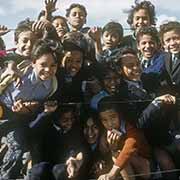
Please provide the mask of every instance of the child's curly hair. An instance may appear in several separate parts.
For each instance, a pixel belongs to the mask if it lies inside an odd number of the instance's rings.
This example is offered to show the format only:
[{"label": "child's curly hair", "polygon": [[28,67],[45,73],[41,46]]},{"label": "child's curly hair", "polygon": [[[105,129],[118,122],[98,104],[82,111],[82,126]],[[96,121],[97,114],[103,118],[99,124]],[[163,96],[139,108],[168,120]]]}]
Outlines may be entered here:
[{"label": "child's curly hair", "polygon": [[127,22],[131,27],[133,23],[133,19],[134,13],[141,9],[145,9],[149,15],[150,20],[150,24],[152,25],[156,25],[156,20],[155,7],[150,1],[145,1],[139,2],[136,0],[135,1],[135,5],[132,6],[128,16]]},{"label": "child's curly hair", "polygon": [[28,18],[24,20],[20,22],[19,22],[15,30],[14,37],[15,42],[17,43],[19,38],[19,34],[22,32],[28,31],[32,31],[32,27],[33,21],[32,21]]},{"label": "child's curly hair", "polygon": [[154,27],[143,27],[139,29],[136,35],[137,42],[139,43],[140,37],[144,35],[149,35],[154,39],[158,46],[159,44],[160,46],[160,41],[158,32],[156,28]]}]

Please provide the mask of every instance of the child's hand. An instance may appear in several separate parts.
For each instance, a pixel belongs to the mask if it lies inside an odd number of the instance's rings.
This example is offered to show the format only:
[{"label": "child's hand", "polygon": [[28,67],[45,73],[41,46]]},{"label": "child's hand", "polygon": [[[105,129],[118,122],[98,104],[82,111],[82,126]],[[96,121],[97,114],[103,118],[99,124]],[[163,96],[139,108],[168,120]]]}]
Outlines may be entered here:
[{"label": "child's hand", "polygon": [[51,113],[51,112],[55,112],[55,110],[56,110],[58,106],[57,101],[48,101],[44,103],[44,112]]},{"label": "child's hand", "polygon": [[107,142],[108,142],[110,146],[115,146],[119,143],[120,137],[122,135],[118,134],[121,133],[116,130],[110,130],[112,131],[108,130],[107,133]]},{"label": "child's hand", "polygon": [[164,104],[175,104],[176,102],[176,97],[169,94],[165,94],[165,95],[160,96],[154,99],[157,101],[160,101]]},{"label": "child's hand", "polygon": [[47,13],[51,13],[56,11],[57,10],[56,6],[57,0],[45,0],[45,9]]},{"label": "child's hand", "polygon": [[52,26],[50,22],[47,20],[39,20],[41,21],[37,21],[33,23],[32,27],[32,31],[37,33],[41,33],[47,28],[51,27]]},{"label": "child's hand", "polygon": [[99,180],[113,180],[117,179],[116,176],[119,172],[120,170],[120,168],[114,165],[109,173],[101,175],[98,179]]},{"label": "child's hand", "polygon": [[27,109],[23,103],[24,102],[20,99],[21,100],[17,100],[16,103],[15,101],[12,107],[12,111],[14,112],[21,113],[25,114],[23,113],[29,113],[29,109]]},{"label": "child's hand", "polygon": [[101,28],[98,27],[94,27],[92,28],[88,31],[88,35],[96,42],[102,41],[101,40]]},{"label": "child's hand", "polygon": [[10,33],[10,28],[9,30],[6,26],[2,25],[0,25],[0,36],[2,36],[8,33],[9,31]]},{"label": "child's hand", "polygon": [[70,157],[66,162],[67,168],[68,178],[72,178],[76,177],[78,173],[81,166],[82,166],[83,158],[82,153],[78,153],[78,155],[74,158],[75,157]]}]

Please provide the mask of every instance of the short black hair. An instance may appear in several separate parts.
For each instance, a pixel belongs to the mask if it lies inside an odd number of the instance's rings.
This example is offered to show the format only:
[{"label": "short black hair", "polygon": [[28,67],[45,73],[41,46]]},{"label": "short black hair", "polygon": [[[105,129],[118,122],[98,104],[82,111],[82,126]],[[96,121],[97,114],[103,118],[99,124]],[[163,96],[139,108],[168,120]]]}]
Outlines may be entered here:
[{"label": "short black hair", "polygon": [[127,18],[127,22],[131,27],[133,23],[133,21],[134,13],[141,9],[145,9],[148,13],[149,14],[150,22],[151,25],[156,25],[156,21],[155,6],[149,1],[145,1],[139,2],[136,0],[135,1],[135,5],[131,7],[131,10],[129,11],[128,20]]},{"label": "short black hair", "polygon": [[62,56],[62,45],[59,43],[55,41],[47,39],[41,39],[39,40],[34,44],[31,55],[32,60],[34,61],[36,60],[44,54],[48,54],[48,53],[52,54],[53,57],[55,62],[58,63],[59,60]]},{"label": "short black hair", "polygon": [[99,113],[102,112],[109,110],[111,110],[111,109],[117,112],[120,112],[120,104],[118,104],[118,100],[117,97],[113,96],[107,96],[105,97],[104,97],[99,101],[98,106],[98,111]]},{"label": "short black hair", "polygon": [[115,64],[115,65],[117,69],[122,68],[122,58],[127,54],[131,54],[138,58],[137,51],[135,49],[128,47],[126,47],[122,49],[121,54]]},{"label": "short black hair", "polygon": [[34,21],[32,21],[28,18],[24,20],[20,22],[19,22],[15,30],[14,37],[15,42],[18,42],[19,35],[21,32],[32,31],[32,23],[33,25]]},{"label": "short black hair", "polygon": [[87,14],[87,11],[85,7],[85,6],[82,5],[77,3],[73,3],[73,5],[72,3],[68,9],[66,9],[66,17],[69,17],[70,12],[73,8],[77,8],[76,7],[80,9],[84,12],[86,18]]},{"label": "short black hair", "polygon": [[176,33],[180,34],[180,23],[177,21],[170,21],[161,25],[160,26],[159,34],[162,45],[163,43],[163,35],[167,32],[171,31],[175,31]]},{"label": "short black hair", "polygon": [[119,34],[119,38],[122,39],[123,35],[123,28],[121,24],[117,22],[112,21],[108,23],[103,27],[102,32],[103,33],[106,31],[111,32],[115,32]]}]

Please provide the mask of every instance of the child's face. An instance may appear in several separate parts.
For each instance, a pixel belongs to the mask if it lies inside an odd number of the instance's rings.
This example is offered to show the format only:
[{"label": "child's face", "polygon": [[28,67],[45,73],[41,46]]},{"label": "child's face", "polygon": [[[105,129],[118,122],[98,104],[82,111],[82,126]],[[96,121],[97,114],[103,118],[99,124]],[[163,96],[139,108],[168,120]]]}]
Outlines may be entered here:
[{"label": "child's face", "polygon": [[32,65],[34,71],[39,79],[43,81],[46,80],[51,79],[54,75],[55,77],[55,75],[57,68],[57,63],[55,63],[53,56],[50,54],[46,54],[42,55],[42,56],[35,60],[33,60]]},{"label": "child's face", "polygon": [[72,128],[73,123],[75,120],[75,118],[73,112],[70,111],[68,112],[63,113],[60,119],[59,120],[60,127],[65,131],[67,132],[68,131]]},{"label": "child's face", "polygon": [[71,76],[75,76],[80,70],[82,66],[83,59],[82,57],[82,53],[79,51],[70,51],[66,52],[66,53],[63,59],[64,63],[65,61],[65,66],[66,72],[70,74]]},{"label": "child's face", "polygon": [[35,41],[35,34],[34,36],[33,32],[29,31],[23,31],[25,32],[21,32],[18,37],[17,44],[16,42],[17,53],[25,57],[29,57],[31,53],[32,48]]},{"label": "child's face", "polygon": [[144,9],[139,9],[139,10],[134,12],[133,18],[133,22],[132,27],[136,30],[134,31],[138,31],[139,28],[143,27],[150,26],[150,18],[148,12]]},{"label": "child's face", "polygon": [[61,38],[68,32],[68,30],[67,23],[61,18],[59,18],[55,19],[52,23],[52,24],[55,28],[60,39]]},{"label": "child's face", "polygon": [[105,76],[104,81],[104,86],[106,90],[107,90],[109,94],[115,94],[116,91],[119,84],[120,84],[120,80],[119,76],[115,73],[111,72],[109,72],[109,74]]},{"label": "child's face", "polygon": [[69,24],[74,28],[79,29],[81,29],[86,22],[86,16],[84,11],[78,7],[74,7],[76,8],[71,9],[70,13],[67,19],[68,19]]},{"label": "child's face", "polygon": [[114,129],[119,130],[120,127],[119,116],[118,112],[115,111],[111,109],[109,110],[105,110],[107,111],[100,112],[100,118],[103,125],[107,130],[111,130]]},{"label": "child's face", "polygon": [[139,39],[138,46],[138,50],[142,53],[140,54],[144,57],[142,58],[148,59],[152,58],[157,51],[158,50],[158,46],[157,42],[153,39],[151,35],[143,34],[145,35],[142,35]]},{"label": "child's face", "polygon": [[118,43],[119,45],[120,39],[119,34],[116,32],[111,32],[105,31],[102,36],[103,41],[105,49],[111,49],[117,47]]},{"label": "child's face", "polygon": [[85,127],[84,128],[84,134],[86,139],[89,144],[93,144],[96,143],[99,136],[99,130],[96,124],[95,124],[93,119],[91,118],[89,118],[86,123]]},{"label": "child's face", "polygon": [[121,72],[124,78],[128,80],[135,81],[136,81],[140,80],[141,72],[140,62],[139,61],[137,57],[131,54],[127,54],[127,56],[122,58],[121,60],[122,64]]},{"label": "child's face", "polygon": [[163,39],[163,45],[165,50],[173,54],[176,54],[180,52],[180,35],[179,33],[172,30],[173,31],[169,31],[165,33],[164,32]]}]

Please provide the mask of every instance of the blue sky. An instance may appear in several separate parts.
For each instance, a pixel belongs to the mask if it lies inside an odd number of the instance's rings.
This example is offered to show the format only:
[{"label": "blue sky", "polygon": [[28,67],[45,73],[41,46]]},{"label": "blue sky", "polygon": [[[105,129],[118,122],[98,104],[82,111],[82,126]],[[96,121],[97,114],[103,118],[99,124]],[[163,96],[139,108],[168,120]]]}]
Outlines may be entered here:
[{"label": "blue sky", "polygon": [[[102,26],[110,20],[114,20],[120,22],[124,27],[128,27],[128,24],[126,23],[127,15],[124,11],[129,9],[134,3],[134,0],[58,0],[57,6],[58,10],[55,14],[65,15],[65,9],[72,3],[80,3],[86,6],[88,12],[87,23],[88,26]],[[35,20],[37,16],[40,11],[44,6],[44,0],[0,0],[0,25],[6,25],[9,29],[14,29],[19,21],[23,20],[29,16],[32,20]],[[149,0],[154,4],[156,8],[156,12],[158,20],[157,26],[166,20],[180,20],[180,0]],[[13,31],[3,37],[6,43],[7,48],[14,47],[13,38]]]}]

